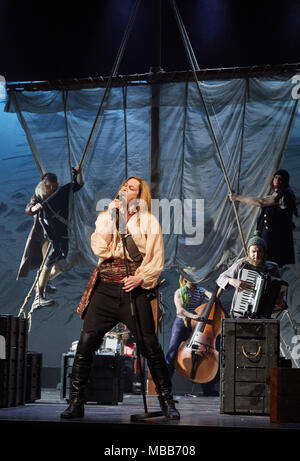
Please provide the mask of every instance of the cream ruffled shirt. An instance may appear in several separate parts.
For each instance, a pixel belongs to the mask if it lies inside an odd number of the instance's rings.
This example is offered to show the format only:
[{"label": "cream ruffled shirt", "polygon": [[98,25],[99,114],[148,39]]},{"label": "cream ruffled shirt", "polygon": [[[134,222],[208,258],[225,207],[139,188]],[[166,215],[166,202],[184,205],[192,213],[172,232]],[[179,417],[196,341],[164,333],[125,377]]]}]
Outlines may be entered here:
[{"label": "cream ruffled shirt", "polygon": [[[140,274],[143,278],[142,288],[149,289],[155,287],[164,265],[164,247],[162,234],[160,225],[158,221],[152,214],[148,213],[138,212],[133,215],[127,222],[127,230],[132,236],[137,246],[143,257],[143,262],[137,269],[135,273],[136,275]],[[108,245],[102,236],[110,232],[111,226],[111,218],[108,210],[99,214],[95,224],[96,226],[95,231],[91,236],[91,247],[94,253],[99,257],[98,266],[105,260],[112,258],[124,258],[123,247],[119,236],[114,225],[113,238]],[[132,260],[131,259],[127,253],[128,260]]]}]

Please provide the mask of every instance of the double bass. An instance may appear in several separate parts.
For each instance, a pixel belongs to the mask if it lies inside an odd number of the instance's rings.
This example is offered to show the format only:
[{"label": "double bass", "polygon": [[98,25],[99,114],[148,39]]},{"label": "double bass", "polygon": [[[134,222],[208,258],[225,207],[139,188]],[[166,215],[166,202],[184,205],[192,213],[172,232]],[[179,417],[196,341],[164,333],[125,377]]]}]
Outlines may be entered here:
[{"label": "double bass", "polygon": [[191,320],[192,331],[188,339],[182,342],[179,347],[175,364],[175,369],[178,374],[185,379],[190,380],[196,383],[206,383],[211,381],[217,374],[219,366],[219,353],[216,349],[216,339],[221,331],[221,323],[225,315],[217,296],[218,286],[214,292],[208,303],[203,304],[197,307],[194,312],[200,316],[199,320]]}]

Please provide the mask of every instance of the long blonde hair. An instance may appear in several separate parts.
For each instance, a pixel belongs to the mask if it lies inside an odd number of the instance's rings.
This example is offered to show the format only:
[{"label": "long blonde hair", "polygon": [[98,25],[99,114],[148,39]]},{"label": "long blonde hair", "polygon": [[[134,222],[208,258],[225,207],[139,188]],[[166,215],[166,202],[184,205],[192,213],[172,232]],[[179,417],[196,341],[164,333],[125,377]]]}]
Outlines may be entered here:
[{"label": "long blonde hair", "polygon": [[38,199],[42,201],[46,199],[48,196],[49,195],[46,188],[44,181],[40,181],[37,185],[35,189],[35,195]]},{"label": "long blonde hair", "polygon": [[[116,197],[118,196],[121,189],[126,182],[130,179],[136,179],[139,183],[139,197],[137,197],[141,200],[141,204],[137,206],[136,210],[139,211],[147,211],[151,214],[151,192],[149,186],[147,182],[141,178],[137,176],[132,176],[125,179],[120,186],[116,195]],[[98,216],[105,212],[107,210],[103,210],[98,213]],[[137,224],[141,223],[140,222],[140,219],[138,219]]]},{"label": "long blonde hair", "polygon": [[151,192],[149,186],[147,182],[141,178],[137,176],[132,176],[125,179],[119,188],[118,192],[120,191],[123,186],[128,180],[133,179],[137,180],[139,183],[139,198],[141,201],[141,206],[136,207],[138,212],[140,210],[143,211],[143,204],[149,213],[151,213]]}]

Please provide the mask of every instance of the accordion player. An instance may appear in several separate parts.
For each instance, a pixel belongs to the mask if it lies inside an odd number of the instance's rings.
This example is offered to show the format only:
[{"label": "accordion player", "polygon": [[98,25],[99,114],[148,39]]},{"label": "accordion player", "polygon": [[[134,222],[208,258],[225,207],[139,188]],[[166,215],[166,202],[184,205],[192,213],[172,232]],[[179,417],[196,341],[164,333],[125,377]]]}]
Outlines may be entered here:
[{"label": "accordion player", "polygon": [[232,301],[230,313],[232,317],[265,318],[270,318],[274,312],[287,308],[286,299],[285,301],[288,283],[280,279],[279,267],[277,263],[266,259],[266,246],[265,242],[260,236],[259,231],[255,231],[253,237],[248,241],[247,250],[247,256],[238,260],[226,270],[220,274],[216,282],[219,287],[224,290],[230,285],[236,288]]},{"label": "accordion player", "polygon": [[271,276],[270,274],[262,273],[252,267],[246,267],[241,270],[240,279],[247,282],[248,288],[242,290],[237,293],[234,304],[232,306],[231,313],[233,317],[260,318],[271,318],[275,305],[286,296],[288,285],[286,282],[277,277]]},{"label": "accordion player", "polygon": [[[219,276],[216,282],[221,289],[225,290],[231,285],[236,288],[232,300],[230,312],[230,317],[263,318],[271,318],[273,311],[274,313],[279,305],[281,309],[286,307],[285,297],[286,299],[288,285],[286,281],[281,280],[277,264],[270,261],[265,261],[264,266],[264,271],[249,262],[248,258],[241,258]],[[236,282],[243,283],[243,289],[237,287]]]}]

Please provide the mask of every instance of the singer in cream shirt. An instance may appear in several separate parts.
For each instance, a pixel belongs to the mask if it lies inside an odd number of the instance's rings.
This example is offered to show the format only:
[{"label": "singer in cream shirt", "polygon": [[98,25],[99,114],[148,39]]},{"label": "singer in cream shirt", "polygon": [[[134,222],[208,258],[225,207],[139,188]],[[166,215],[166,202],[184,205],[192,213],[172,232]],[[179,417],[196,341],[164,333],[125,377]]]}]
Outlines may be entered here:
[{"label": "singer in cream shirt", "polygon": [[[91,237],[91,248],[99,258],[98,263],[100,276],[86,311],[80,339],[78,343],[71,374],[71,398],[69,406],[60,416],[67,419],[83,417],[84,411],[85,393],[94,354],[106,333],[120,322],[125,324],[131,332],[135,335],[143,355],[147,360],[149,369],[152,376],[163,415],[168,419],[176,420],[180,419],[180,414],[176,408],[172,393],[172,384],[162,348],[157,338],[152,310],[147,290],[155,287],[164,264],[164,257],[162,233],[159,224],[156,219],[151,213],[151,196],[149,187],[145,181],[138,177],[130,177],[121,186],[118,191],[118,198],[112,201],[107,210],[98,215],[95,231]],[[130,232],[143,258],[141,265],[137,268],[134,264],[131,272],[124,271],[125,262],[123,246],[119,234],[118,227],[122,233]],[[133,316],[132,306],[135,306],[135,312]]]},{"label": "singer in cream shirt", "polygon": [[[127,224],[127,230],[132,236],[134,241],[143,257],[142,264],[137,269],[135,275],[141,276],[143,280],[140,286],[145,289],[151,289],[156,285],[164,264],[164,247],[161,229],[158,220],[150,213],[146,211],[139,211],[130,215]],[[106,210],[98,215],[95,226],[95,231],[91,236],[91,247],[94,253],[99,257],[98,266],[105,260],[113,258],[116,259],[123,259],[124,255],[122,243],[114,222],[111,216],[111,210]],[[111,234],[111,240],[108,242],[105,238],[107,234]],[[125,253],[130,261],[131,259],[128,253]]]}]

